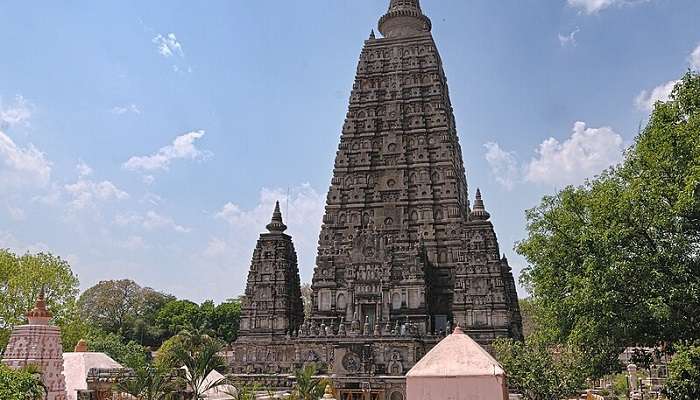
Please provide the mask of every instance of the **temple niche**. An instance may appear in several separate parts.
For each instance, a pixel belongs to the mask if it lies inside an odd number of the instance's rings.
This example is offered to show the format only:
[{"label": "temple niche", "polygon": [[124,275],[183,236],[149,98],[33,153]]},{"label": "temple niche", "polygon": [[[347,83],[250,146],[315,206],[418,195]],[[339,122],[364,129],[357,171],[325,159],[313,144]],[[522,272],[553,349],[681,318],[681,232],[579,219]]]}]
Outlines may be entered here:
[{"label": "temple niche", "polygon": [[283,375],[310,362],[320,367],[320,373],[332,374],[340,400],[364,399],[399,400],[405,399],[405,374],[456,324],[484,347],[499,337],[521,337],[521,320],[513,276],[506,258],[501,255],[495,231],[479,190],[471,207],[463,159],[447,83],[440,56],[431,33],[431,20],[423,14],[418,0],[391,0],[388,12],[379,20],[380,39],[372,32],[362,50],[335,161],[322,224],[312,282],[311,314],[302,320],[298,270],[291,238],[283,233],[281,215],[268,226],[269,233],[262,234],[253,255],[243,308],[240,336],[229,352],[232,369],[243,379],[255,378],[276,389],[291,386]]}]

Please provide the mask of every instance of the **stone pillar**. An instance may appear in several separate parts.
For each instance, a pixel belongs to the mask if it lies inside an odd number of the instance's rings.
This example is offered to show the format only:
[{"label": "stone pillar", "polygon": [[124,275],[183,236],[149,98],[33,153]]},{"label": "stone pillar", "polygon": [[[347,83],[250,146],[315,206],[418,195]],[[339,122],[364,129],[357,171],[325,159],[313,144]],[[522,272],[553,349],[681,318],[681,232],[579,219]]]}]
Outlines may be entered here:
[{"label": "stone pillar", "polygon": [[634,364],[629,364],[627,368],[628,372],[630,387],[630,391],[633,392],[637,392],[639,388],[638,389],[638,385],[637,366]]}]

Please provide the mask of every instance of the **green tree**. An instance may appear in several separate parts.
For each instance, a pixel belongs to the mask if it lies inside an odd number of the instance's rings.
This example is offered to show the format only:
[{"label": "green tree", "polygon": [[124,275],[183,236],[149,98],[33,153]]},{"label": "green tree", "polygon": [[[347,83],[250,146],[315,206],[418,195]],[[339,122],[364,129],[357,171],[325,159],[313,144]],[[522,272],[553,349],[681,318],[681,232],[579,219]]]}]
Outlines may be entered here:
[{"label": "green tree", "polygon": [[93,331],[87,339],[88,347],[91,351],[105,353],[119,363],[128,368],[137,369],[144,367],[149,363],[150,358],[150,354],[146,348],[133,341],[125,342],[122,337],[113,333],[106,333],[98,331]]},{"label": "green tree", "polygon": [[694,346],[680,346],[668,366],[669,376],[664,390],[670,400],[691,400],[700,399],[700,345]]},{"label": "green tree", "polygon": [[174,300],[165,304],[159,311],[155,321],[157,326],[166,332],[167,337],[171,337],[177,334],[183,330],[188,330],[197,329],[206,326],[206,321],[200,312],[200,307],[194,302],[187,300]]},{"label": "green tree", "polygon": [[64,351],[72,351],[75,347],[79,340],[88,338],[94,329],[89,322],[81,317],[80,311],[75,301],[71,300],[65,304],[65,312],[59,317],[55,319],[55,323],[61,327],[61,338]]},{"label": "green tree", "polygon": [[137,400],[167,400],[178,390],[177,386],[174,382],[170,370],[157,368],[152,366],[143,366],[134,370],[132,375],[122,378],[115,386],[115,390],[120,393],[131,395]]},{"label": "green tree", "polygon": [[33,307],[41,289],[45,289],[47,304],[49,309],[57,320],[64,319],[70,306],[77,296],[79,282],[66,261],[49,253],[27,254],[18,256],[7,250],[0,250],[0,348],[4,348],[11,329],[16,325],[26,323],[26,313]]},{"label": "green tree", "polygon": [[223,344],[219,340],[197,332],[183,332],[173,339],[169,355],[164,354],[161,362],[171,367],[180,367],[186,369],[182,381],[192,392],[191,400],[199,400],[204,398],[205,393],[213,389],[221,388],[229,384],[228,378],[211,379],[210,375],[215,371],[224,373],[226,369],[226,360],[219,354],[223,349]]},{"label": "green tree", "polygon": [[585,387],[586,373],[581,367],[583,356],[577,350],[564,347],[552,347],[534,337],[528,337],[525,342],[515,341],[511,339],[498,339],[493,345],[498,359],[503,366],[507,374],[509,387],[522,395],[528,400],[558,400],[576,394],[576,392]]},{"label": "green tree", "polygon": [[215,307],[215,308],[209,317],[209,324],[217,337],[227,343],[231,343],[237,338],[240,325],[241,303],[239,299],[230,299]]},{"label": "green tree", "polygon": [[318,400],[323,396],[327,382],[322,379],[314,378],[318,371],[315,365],[310,364],[301,369],[294,372],[295,381],[292,389],[291,400]]},{"label": "green tree", "polygon": [[156,291],[150,288],[143,288],[131,279],[103,281],[85,291],[80,297],[78,304],[81,316],[92,326],[106,332],[114,333],[123,337],[128,340],[136,341],[144,345],[159,346],[163,339],[164,332],[156,326],[156,320],[158,313],[164,305],[173,300],[174,297]]},{"label": "green tree", "polygon": [[40,378],[40,374],[36,368],[28,368],[17,370],[12,369],[0,364],[0,399],[7,400],[41,400],[46,393],[46,389]]},{"label": "green tree", "polygon": [[528,287],[537,306],[537,325],[541,335],[551,342],[588,349],[588,372],[593,378],[618,369],[617,355],[624,347],[640,345],[649,346],[696,339],[700,329],[700,155],[700,75],[689,72],[675,88],[669,102],[657,103],[648,123],[627,153],[622,163],[579,187],[567,187],[555,195],[545,197],[539,206],[526,212],[528,237],[517,245],[517,249],[530,263],[520,280]]}]

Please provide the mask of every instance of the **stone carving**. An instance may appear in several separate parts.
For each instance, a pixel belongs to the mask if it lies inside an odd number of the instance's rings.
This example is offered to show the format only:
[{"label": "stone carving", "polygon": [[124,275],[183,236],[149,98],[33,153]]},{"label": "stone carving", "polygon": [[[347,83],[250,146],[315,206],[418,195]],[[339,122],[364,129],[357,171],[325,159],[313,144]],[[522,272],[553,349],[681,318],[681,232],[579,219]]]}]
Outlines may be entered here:
[{"label": "stone carving", "polygon": [[360,370],[361,364],[361,360],[359,356],[355,353],[349,352],[343,357],[342,364],[345,370],[351,373],[356,373]]}]

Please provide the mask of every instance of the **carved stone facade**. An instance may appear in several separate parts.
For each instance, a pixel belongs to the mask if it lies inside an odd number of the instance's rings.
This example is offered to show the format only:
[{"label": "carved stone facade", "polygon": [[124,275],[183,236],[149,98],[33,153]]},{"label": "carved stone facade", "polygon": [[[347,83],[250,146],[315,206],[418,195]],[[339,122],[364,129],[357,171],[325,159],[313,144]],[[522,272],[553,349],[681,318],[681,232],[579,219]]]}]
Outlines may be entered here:
[{"label": "carved stone facade", "polygon": [[[312,284],[312,313],[301,325],[276,326],[276,338],[263,338],[251,331],[251,318],[289,320],[288,309],[280,304],[274,313],[257,307],[259,277],[261,242],[255,250],[246,296],[252,296],[244,306],[240,339],[232,345],[229,357],[234,372],[244,379],[254,376],[263,383],[278,389],[292,384],[283,375],[308,363],[318,364],[322,373],[332,374],[339,400],[369,399],[404,400],[404,374],[457,323],[473,338],[486,347],[497,337],[520,337],[522,328],[514,280],[506,259],[501,256],[497,239],[479,191],[472,209],[469,202],[466,176],[443,64],[432,36],[430,19],[423,14],[418,0],[391,0],[388,13],[381,18],[378,26],[384,38],[369,37],[362,50],[326,202]],[[283,288],[294,279],[288,275],[272,286]],[[297,296],[296,283],[287,287],[289,296]]]},{"label": "carved stone facade", "polygon": [[297,263],[297,257],[291,237],[283,233],[288,228],[284,225],[278,202],[271,221],[267,226],[269,232],[261,234],[254,252],[241,311],[240,336],[246,337],[257,336],[283,336],[298,330],[303,320],[303,303],[301,299],[300,281]]},{"label": "carved stone facade", "polygon": [[41,372],[41,379],[47,390],[45,400],[66,400],[67,396],[66,391],[65,378],[63,374],[63,353],[59,327],[48,324],[53,315],[47,310],[43,289],[33,309],[27,314],[28,324],[14,328],[3,356],[2,363],[12,368],[20,368],[31,365],[38,367]]}]

